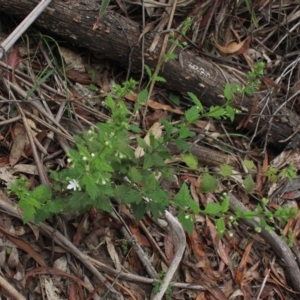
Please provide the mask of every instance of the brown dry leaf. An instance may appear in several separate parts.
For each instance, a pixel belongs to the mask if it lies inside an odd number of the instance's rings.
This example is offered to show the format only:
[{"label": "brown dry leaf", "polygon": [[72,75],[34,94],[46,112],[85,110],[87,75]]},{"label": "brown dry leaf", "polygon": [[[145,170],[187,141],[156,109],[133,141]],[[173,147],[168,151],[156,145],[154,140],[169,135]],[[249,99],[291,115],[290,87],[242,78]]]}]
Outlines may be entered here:
[{"label": "brown dry leaf", "polygon": [[12,247],[11,250],[11,252],[7,261],[7,265],[11,268],[18,268],[16,267],[20,264],[19,257],[19,253],[17,249],[17,247]]},{"label": "brown dry leaf", "polygon": [[174,250],[174,245],[172,237],[170,235],[166,235],[164,241],[165,251],[165,255],[169,263],[171,263],[174,257],[175,249]]},{"label": "brown dry leaf", "polygon": [[159,121],[161,119],[166,119],[168,115],[168,112],[166,111],[155,110],[153,113],[146,116],[145,125],[146,123],[146,128],[149,129],[154,123]]},{"label": "brown dry leaf", "polygon": [[73,243],[75,246],[79,246],[81,243],[83,237],[83,233],[85,232],[84,228],[86,228],[86,225],[88,221],[88,214],[85,214],[84,216],[77,227],[76,232],[73,238]]},{"label": "brown dry leaf", "polygon": [[22,239],[19,238],[15,236],[5,229],[1,227],[0,228],[0,232],[1,232],[7,236],[11,242],[13,242],[16,246],[32,256],[32,257],[36,262],[42,266],[46,266],[46,264],[42,256],[32,248],[32,246]]},{"label": "brown dry leaf", "polygon": [[[172,112],[178,114],[183,115],[184,113],[183,111],[178,108],[172,108],[171,106],[159,103],[150,99],[149,99],[147,103],[149,107],[150,107],[157,110],[164,110]],[[128,100],[135,102],[137,101],[137,94],[128,94],[124,96]],[[141,105],[145,106],[145,103],[141,103]]]},{"label": "brown dry leaf", "polygon": [[60,47],[59,49],[62,56],[66,64],[66,69],[69,70],[71,69],[76,70],[80,72],[85,72],[85,68],[83,64],[81,56],[68,48]]},{"label": "brown dry leaf", "polygon": [[246,248],[241,261],[236,271],[235,277],[235,281],[238,283],[241,283],[243,281],[244,273],[248,260],[249,255],[252,248],[253,242],[255,241],[253,241],[249,243]]},{"label": "brown dry leaf", "polygon": [[0,160],[0,168],[5,166],[9,164],[9,156],[3,156],[5,157],[1,157]]},{"label": "brown dry leaf", "polygon": [[18,126],[15,127],[15,132],[17,133],[15,136],[11,150],[9,155],[10,165],[13,166],[18,162],[22,155],[23,151],[28,139],[27,140],[27,135],[26,131],[24,127],[22,127],[21,129],[20,124],[17,123]]},{"label": "brown dry leaf", "polygon": [[76,70],[67,70],[66,73],[67,77],[71,80],[75,82],[79,83],[83,85],[88,85],[94,82],[91,79],[91,75],[89,74],[80,72]]},{"label": "brown dry leaf", "polygon": [[206,256],[206,255],[202,246],[203,246],[203,241],[199,236],[198,231],[196,231],[195,228],[190,236],[189,235],[189,240],[191,244],[191,246],[193,253],[197,259],[200,259]]},{"label": "brown dry leaf", "polygon": [[141,246],[149,247],[150,248],[152,247],[151,244],[146,236],[141,233],[139,227],[137,225],[131,224],[129,225],[128,225],[132,234],[135,236],[138,242]]},{"label": "brown dry leaf", "polygon": [[215,126],[210,122],[202,120],[198,120],[194,125],[195,125],[199,128],[209,130],[207,131],[211,131],[216,132],[217,130]]},{"label": "brown dry leaf", "polygon": [[221,239],[220,239],[215,226],[210,220],[207,216],[206,218],[206,222],[210,231],[211,236],[216,249],[218,254],[223,262],[228,266],[232,274],[234,274],[234,269],[233,264],[229,256],[228,255],[227,251],[225,251],[225,246],[221,241]]},{"label": "brown dry leaf", "polygon": [[9,185],[15,182],[15,178],[12,174],[11,168],[9,166],[5,166],[5,167],[0,168],[0,179],[7,185]]},{"label": "brown dry leaf", "polygon": [[226,46],[222,46],[217,43],[217,41],[215,41],[215,43],[217,47],[222,53],[227,54],[236,54],[243,49],[244,44],[245,44],[249,43],[249,39],[251,39],[251,36],[249,36],[241,42],[237,43],[238,42],[233,42]]},{"label": "brown dry leaf", "polygon": [[105,237],[106,244],[109,255],[114,263],[114,265],[117,271],[120,272],[122,268],[122,264],[121,263],[113,242],[112,241],[112,231],[109,231],[107,235]]}]

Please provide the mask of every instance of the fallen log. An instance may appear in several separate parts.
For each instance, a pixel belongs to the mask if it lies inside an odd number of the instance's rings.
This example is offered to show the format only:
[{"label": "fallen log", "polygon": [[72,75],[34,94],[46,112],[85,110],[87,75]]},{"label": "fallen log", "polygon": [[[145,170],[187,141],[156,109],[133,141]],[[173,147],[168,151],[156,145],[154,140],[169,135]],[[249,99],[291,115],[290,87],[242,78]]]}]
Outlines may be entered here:
[{"label": "fallen log", "polygon": [[[69,1],[54,0],[34,23],[52,34],[62,37],[73,45],[77,45],[97,52],[135,71],[140,71],[142,67],[142,49],[140,40],[141,30],[138,24],[131,20],[113,12],[106,13],[99,23],[97,30],[92,29],[98,15],[98,9],[92,9],[79,0]],[[204,106],[221,105],[225,102],[223,91],[226,82],[241,84],[233,75],[222,69],[206,57],[192,51],[187,50],[180,53],[181,60],[169,60],[164,66],[160,73],[167,81],[169,87],[185,95],[188,92],[192,92],[198,96]],[[264,100],[259,102],[258,106],[246,127],[250,131],[258,133],[260,137],[267,138],[268,143],[281,149],[286,144],[278,142],[289,138],[300,124],[300,118],[296,113],[284,107],[279,109],[280,103]],[[22,19],[38,4],[39,0],[0,0],[0,10]],[[160,45],[152,52],[148,51],[154,36],[154,32],[150,32],[145,35],[145,63],[154,70],[159,55]],[[246,115],[254,105],[253,98],[244,97],[236,100],[233,106],[244,111]],[[246,116],[237,114],[235,121],[236,125]]]}]

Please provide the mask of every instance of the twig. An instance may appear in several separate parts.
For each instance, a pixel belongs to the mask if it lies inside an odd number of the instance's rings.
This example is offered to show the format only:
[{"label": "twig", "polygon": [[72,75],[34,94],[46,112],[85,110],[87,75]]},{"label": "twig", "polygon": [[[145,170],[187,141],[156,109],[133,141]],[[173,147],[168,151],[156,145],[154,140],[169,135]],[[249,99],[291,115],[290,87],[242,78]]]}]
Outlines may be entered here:
[{"label": "twig", "polygon": [[27,29],[38,17],[51,2],[53,0],[42,0],[35,8],[19,25],[5,40],[1,45],[0,50],[0,59],[3,57],[4,53],[8,51],[21,36]]},{"label": "twig", "polygon": [[22,295],[8,282],[0,275],[0,286],[2,286],[9,294],[13,299],[18,300],[26,300],[26,298]]},{"label": "twig", "polygon": [[166,274],[162,284],[161,284],[159,292],[154,296],[152,300],[161,300],[163,297],[176,271],[184,253],[184,252],[186,245],[186,239],[184,231],[181,224],[178,221],[172,214],[167,211],[166,212],[166,218],[169,224],[171,229],[171,233],[175,246],[176,252],[172,262]]}]

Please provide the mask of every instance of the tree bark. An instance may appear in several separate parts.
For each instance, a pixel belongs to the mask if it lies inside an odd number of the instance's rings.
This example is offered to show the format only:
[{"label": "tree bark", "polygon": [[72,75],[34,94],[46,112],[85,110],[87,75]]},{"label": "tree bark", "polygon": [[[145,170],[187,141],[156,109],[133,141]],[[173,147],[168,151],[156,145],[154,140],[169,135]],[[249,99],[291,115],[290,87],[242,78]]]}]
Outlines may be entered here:
[{"label": "tree bark", "polygon": [[[72,44],[87,48],[93,51],[99,52],[106,57],[116,61],[134,71],[140,71],[142,67],[142,51],[140,39],[141,30],[138,24],[131,20],[113,12],[107,12],[100,21],[97,30],[92,29],[98,15],[98,9],[93,10],[82,1],[76,0],[68,1],[54,0],[34,23],[41,28],[48,30],[51,34],[60,36]],[[223,70],[212,61],[198,53],[187,50],[180,53],[180,60],[170,60],[163,66],[160,75],[166,79],[169,87],[185,95],[188,92],[192,92],[198,96],[204,106],[221,105],[225,103],[223,92],[226,82],[241,84],[233,75]],[[300,124],[300,120],[297,114],[286,108],[282,108],[273,116],[280,104],[270,99],[268,103],[264,100],[260,101],[259,105],[247,125],[247,129],[253,132],[258,132],[260,137],[267,138],[269,144],[282,148],[285,144],[278,142],[288,138]],[[0,0],[0,10],[23,19],[37,4],[39,0]],[[145,64],[154,69],[157,63],[161,43],[151,54],[148,50],[156,33],[150,32],[145,35]],[[233,105],[247,114],[254,105],[252,98],[244,97],[236,100]],[[237,115],[234,122],[238,124],[246,115]]]}]

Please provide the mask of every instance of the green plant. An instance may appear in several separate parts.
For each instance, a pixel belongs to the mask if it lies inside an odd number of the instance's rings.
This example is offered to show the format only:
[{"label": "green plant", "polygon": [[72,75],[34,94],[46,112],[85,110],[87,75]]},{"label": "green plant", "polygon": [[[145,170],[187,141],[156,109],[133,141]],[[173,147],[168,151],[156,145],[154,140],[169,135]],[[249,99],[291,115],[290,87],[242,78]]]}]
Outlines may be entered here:
[{"label": "green plant", "polygon": [[[237,209],[234,215],[228,217],[229,203],[229,198],[224,195],[220,198],[222,203],[210,203],[202,210],[191,196],[188,187],[185,183],[176,195],[162,189],[158,179],[168,178],[172,180],[172,174],[177,171],[164,162],[172,157],[165,146],[170,141],[174,141],[178,148],[183,151],[182,160],[189,168],[202,175],[200,189],[202,193],[212,192],[216,190],[220,177],[228,177],[233,173],[230,166],[224,165],[220,166],[220,175],[209,174],[208,169],[198,170],[198,160],[191,154],[188,139],[195,135],[188,127],[202,118],[213,118],[218,119],[225,118],[234,119],[235,110],[231,106],[234,96],[232,90],[233,85],[226,85],[224,91],[226,101],[224,105],[211,107],[206,111],[195,94],[188,93],[194,105],[185,112],[184,119],[180,124],[174,124],[167,120],[161,120],[164,130],[164,134],[157,138],[150,132],[149,143],[140,137],[136,137],[137,144],[143,150],[144,155],[135,155],[128,132],[141,133],[140,128],[130,123],[131,119],[140,108],[142,102],[146,102],[148,98],[148,87],[152,81],[165,81],[145,65],[149,78],[148,86],[138,94],[138,100],[132,112],[128,110],[123,100],[125,95],[132,93],[136,86],[136,82],[131,79],[123,84],[114,86],[113,94],[106,97],[105,104],[111,112],[111,120],[97,125],[97,129],[91,129],[80,136],[74,136],[76,147],[68,153],[68,167],[60,172],[51,171],[52,187],[38,186],[33,191],[28,190],[28,183],[24,177],[19,178],[9,189],[20,199],[18,205],[24,212],[24,222],[34,221],[39,222],[59,212],[81,212],[86,211],[91,207],[108,212],[112,211],[112,205],[121,204],[130,206],[136,219],[140,220],[148,210],[156,219],[161,214],[172,204],[177,208],[179,220],[190,234],[194,227],[194,214],[202,213],[215,221],[218,232],[222,236],[226,228],[226,222],[236,223],[238,219],[258,217],[262,227],[268,230],[272,228],[269,224],[274,218],[279,218],[284,221],[295,212],[284,209],[271,214],[264,205],[258,205],[253,212],[242,213]],[[245,89],[235,86],[233,91],[246,92],[258,89],[258,81],[263,71],[263,65],[258,65],[253,73],[248,73],[249,82]],[[171,47],[165,56],[163,61],[177,58],[172,53],[176,47],[184,46],[179,39],[173,38]],[[250,194],[255,187],[250,173],[244,179],[245,191]],[[249,161],[243,161],[248,170],[253,169],[253,163]],[[184,35],[189,27],[188,19],[181,30]],[[288,169],[285,175],[291,177],[294,173],[293,169]]]},{"label": "green plant", "polygon": [[258,62],[258,63],[254,65],[254,71],[252,72],[248,72],[247,74],[247,78],[248,80],[246,85],[243,89],[240,85],[227,83],[225,86],[224,91],[224,95],[227,100],[228,101],[232,101],[237,93],[238,97],[244,93],[245,93],[250,96],[253,96],[255,92],[259,90],[259,86],[261,82],[261,78],[263,75],[265,64],[264,62]]},{"label": "green plant", "polygon": [[[156,295],[159,292],[160,288],[161,284],[162,286],[163,280],[164,278],[166,273],[163,271],[162,271],[158,273],[158,281],[154,282],[153,285],[153,291]],[[168,300],[172,300],[171,293],[172,291],[172,287],[169,285],[166,291],[165,295],[165,299]]]}]

